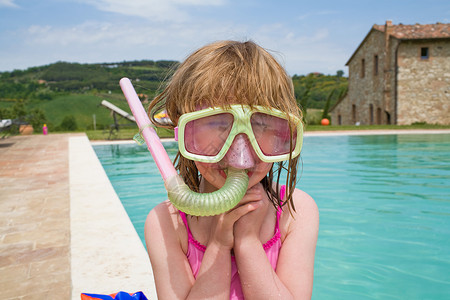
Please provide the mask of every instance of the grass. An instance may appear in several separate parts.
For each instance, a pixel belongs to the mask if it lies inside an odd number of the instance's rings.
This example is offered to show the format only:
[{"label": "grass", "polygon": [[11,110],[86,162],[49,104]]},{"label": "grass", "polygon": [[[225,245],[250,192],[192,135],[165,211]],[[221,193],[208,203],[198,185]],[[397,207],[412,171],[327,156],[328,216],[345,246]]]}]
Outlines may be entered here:
[{"label": "grass", "polygon": [[[47,121],[47,125],[50,131],[54,132],[56,127],[60,125],[63,119],[67,116],[74,116],[77,124],[78,129],[83,131],[93,129],[94,117],[95,114],[96,128],[109,128],[109,125],[114,123],[110,110],[100,105],[101,101],[104,99],[124,110],[130,112],[128,105],[123,95],[115,94],[96,94],[88,93],[84,94],[71,94],[59,95],[50,100],[30,100],[25,103],[27,111],[37,107],[44,111]],[[15,101],[0,101],[0,108],[7,108],[13,105]],[[131,124],[130,122],[123,120],[119,123],[127,124]]]},{"label": "grass", "polygon": [[[87,93],[85,94],[74,94],[60,95],[49,101],[31,101],[26,104],[27,109],[40,108],[44,111],[47,118],[47,124],[51,133],[55,132],[55,128],[60,125],[65,116],[74,115],[78,127],[78,131],[86,132],[87,136],[92,140],[106,140],[110,139],[119,140],[130,140],[138,131],[136,124],[123,119],[118,122],[125,126],[118,131],[113,130],[110,134],[110,126],[114,121],[110,110],[100,105],[101,101],[105,99],[122,109],[129,112],[128,104],[122,94],[115,93],[107,94],[108,93],[98,94]],[[393,130],[402,129],[406,130],[411,129],[450,129],[450,125],[437,125],[423,124],[399,126],[400,125],[377,125],[345,126],[330,126],[312,125],[320,123],[322,113],[321,109],[311,109],[308,109],[306,119],[306,132],[317,131],[358,130]],[[157,128],[157,134],[163,138],[173,138],[173,131]],[[9,101],[0,101],[0,107],[10,107],[15,102]],[[97,130],[93,130],[93,115],[95,115]],[[39,134],[42,129],[38,129],[34,131]]]},{"label": "grass", "polygon": [[306,132],[311,131],[331,131],[354,130],[411,130],[416,129],[414,130],[423,129],[450,129],[450,125],[443,125],[421,124],[415,125],[362,125],[358,126],[354,125],[340,125],[342,126],[336,125],[327,126],[317,125],[307,125],[305,129]]},{"label": "grass", "polygon": [[95,95],[89,94],[71,94],[73,95],[61,96],[56,98],[40,106],[45,112],[50,124],[53,125],[59,125],[65,116],[72,115],[76,117],[76,121],[79,129],[84,130],[93,128],[93,115],[95,115],[96,124],[97,128],[105,128],[114,122],[110,110],[100,105],[101,101],[105,99],[113,104],[126,111],[130,111],[124,98],[120,99],[110,99]]},{"label": "grass", "polygon": [[[420,129],[450,129],[450,125],[432,125],[423,124],[419,125],[405,125],[401,126],[397,125],[376,125],[354,126],[332,126],[310,125],[306,126],[305,132],[324,131],[331,131],[354,130],[396,130],[401,129],[405,130]],[[113,131],[111,135],[109,129],[105,130],[90,130],[86,131],[86,134],[90,140],[131,140],[138,131],[137,127],[132,128],[122,128],[118,131]],[[167,129],[161,128],[157,128],[156,130],[159,137],[162,138],[174,138],[173,131]]]},{"label": "grass", "polygon": [[[89,140],[129,140],[133,139],[134,135],[138,133],[137,125],[135,128],[122,128],[118,131],[115,130],[110,133],[110,129],[104,130],[89,130],[85,132]],[[173,138],[174,136],[173,131],[163,128],[157,128],[156,131],[160,138]]]}]

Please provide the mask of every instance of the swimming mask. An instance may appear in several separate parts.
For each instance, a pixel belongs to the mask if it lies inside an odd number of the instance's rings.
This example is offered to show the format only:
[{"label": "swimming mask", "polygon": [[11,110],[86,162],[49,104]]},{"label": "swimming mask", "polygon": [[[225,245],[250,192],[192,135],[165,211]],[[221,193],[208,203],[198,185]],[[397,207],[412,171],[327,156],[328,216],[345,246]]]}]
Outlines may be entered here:
[{"label": "swimming mask", "polygon": [[220,161],[230,148],[236,136],[242,133],[246,134],[250,143],[258,157],[265,162],[278,162],[299,156],[302,147],[303,135],[303,126],[299,118],[276,109],[259,106],[231,105],[229,109],[214,107],[184,114],[180,116],[176,130],[176,136],[179,142],[180,153],[185,157],[192,160],[209,163],[214,163]]}]

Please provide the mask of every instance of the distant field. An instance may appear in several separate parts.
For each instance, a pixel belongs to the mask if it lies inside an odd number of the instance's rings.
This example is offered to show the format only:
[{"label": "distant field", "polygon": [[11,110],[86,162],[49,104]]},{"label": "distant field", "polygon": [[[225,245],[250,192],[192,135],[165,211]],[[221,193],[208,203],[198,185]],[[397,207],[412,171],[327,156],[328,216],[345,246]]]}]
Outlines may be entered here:
[{"label": "distant field", "polygon": [[[59,96],[56,98],[49,101],[41,101],[29,104],[29,108],[39,107],[45,112],[50,130],[61,123],[65,116],[73,115],[75,117],[79,130],[86,130],[93,129],[94,119],[94,114],[95,116],[97,129],[102,129],[114,123],[110,110],[100,105],[101,101],[105,99],[122,109],[129,112],[129,109],[127,104],[123,97],[113,97],[107,98],[89,94],[71,94],[64,96]],[[123,121],[121,122],[131,124],[129,121]]]},{"label": "distant field", "polygon": [[[93,129],[94,119],[93,115],[95,115],[97,129],[102,129],[114,123],[114,121],[110,110],[100,105],[101,101],[105,99],[125,111],[130,112],[128,105],[123,95],[115,94],[108,94],[70,94],[58,96],[51,100],[29,101],[25,104],[28,111],[34,108],[39,108],[43,110],[47,119],[47,123],[49,130],[53,130],[56,126],[60,125],[62,120],[67,116],[73,115],[77,121],[78,130],[84,131]],[[10,107],[15,103],[12,101],[0,101],[0,108],[5,108]],[[133,124],[123,119],[120,123],[127,124]]]},{"label": "distant field", "polygon": [[[61,95],[51,100],[45,101],[31,101],[26,104],[27,110],[38,107],[44,111],[47,118],[47,123],[50,132],[54,132],[56,127],[60,125],[65,116],[73,115],[77,123],[78,131],[86,132],[90,140],[123,139],[131,139],[138,130],[137,125],[131,122],[122,119],[120,123],[125,125],[118,132],[114,130],[110,135],[110,126],[114,121],[110,110],[100,105],[101,101],[104,99],[112,103],[125,111],[130,112],[127,102],[122,94],[114,93],[110,94],[106,93],[99,93],[95,94],[73,94]],[[450,129],[450,125],[431,125],[427,124],[419,125],[400,126],[396,125],[374,125],[352,126],[319,126],[322,114],[322,109],[307,109],[307,111],[305,131],[314,131],[355,130],[370,130],[381,129],[385,130],[394,129]],[[160,137],[173,137],[173,132],[162,129],[158,129],[158,133]],[[0,108],[10,107],[15,102],[2,100],[0,103]],[[97,130],[94,131],[94,119],[93,115],[95,115]],[[34,132],[39,133],[40,129]]]},{"label": "distant field", "polygon": [[[88,136],[89,140],[129,140],[133,139],[134,135],[140,131],[136,128],[123,128],[118,131],[115,130],[111,131],[109,129],[101,130],[90,130],[86,131],[86,135]],[[174,136],[173,131],[162,128],[157,128],[156,131],[160,138],[173,138]]]}]

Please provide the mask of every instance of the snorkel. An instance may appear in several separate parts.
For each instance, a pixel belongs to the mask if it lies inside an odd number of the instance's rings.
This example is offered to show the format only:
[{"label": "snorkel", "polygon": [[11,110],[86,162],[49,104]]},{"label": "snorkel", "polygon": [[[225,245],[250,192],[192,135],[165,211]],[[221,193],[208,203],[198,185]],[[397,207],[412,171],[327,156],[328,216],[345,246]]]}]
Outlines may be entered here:
[{"label": "snorkel", "polygon": [[169,199],[176,208],[188,214],[198,216],[209,216],[221,214],[231,209],[237,205],[246,193],[249,179],[246,171],[241,169],[228,168],[227,177],[225,183],[221,189],[211,193],[196,193],[189,188],[178,174],[174,166],[155,131],[151,126],[152,124],[135,91],[133,86],[128,78],[121,78],[120,85],[138,125],[141,134],[160,172],[165,184]]}]

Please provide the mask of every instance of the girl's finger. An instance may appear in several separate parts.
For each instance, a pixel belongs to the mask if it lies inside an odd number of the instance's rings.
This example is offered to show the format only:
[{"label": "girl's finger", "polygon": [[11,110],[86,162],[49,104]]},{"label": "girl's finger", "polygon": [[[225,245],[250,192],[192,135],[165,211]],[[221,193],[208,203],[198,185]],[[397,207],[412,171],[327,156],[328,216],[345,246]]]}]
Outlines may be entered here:
[{"label": "girl's finger", "polygon": [[262,200],[255,200],[257,201],[253,201],[243,204],[232,210],[227,213],[227,219],[228,219],[233,223],[246,214],[252,211],[253,211],[259,207]]},{"label": "girl's finger", "polygon": [[239,205],[243,205],[248,203],[253,202],[260,200],[261,200],[264,198],[260,195],[246,195],[248,196],[244,196],[244,198],[240,201]]},{"label": "girl's finger", "polygon": [[[244,201],[248,202],[248,200],[255,199],[262,199],[262,197],[261,193],[252,193],[250,194],[245,194],[242,200],[240,201]],[[244,203],[246,202],[242,202],[240,203]]]},{"label": "girl's finger", "polygon": [[246,194],[261,194],[261,189],[257,186],[252,187],[251,189],[247,190]]}]

